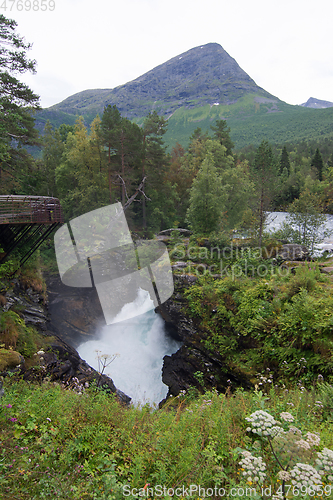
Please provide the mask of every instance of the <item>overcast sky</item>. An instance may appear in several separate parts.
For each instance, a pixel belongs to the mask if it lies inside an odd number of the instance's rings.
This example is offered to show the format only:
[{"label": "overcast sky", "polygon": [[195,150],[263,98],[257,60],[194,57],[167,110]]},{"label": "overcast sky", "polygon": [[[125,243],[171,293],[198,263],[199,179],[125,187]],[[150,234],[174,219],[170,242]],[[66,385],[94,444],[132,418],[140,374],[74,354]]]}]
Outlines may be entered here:
[{"label": "overcast sky", "polygon": [[[7,18],[15,19],[18,23],[17,32],[34,45],[28,55],[37,61],[37,75],[27,75],[19,78],[26,82],[41,98],[42,107],[48,107],[79,91],[97,88],[113,88],[136,78],[173,57],[194,47],[212,42],[219,43],[257,83],[267,91],[290,104],[301,104],[311,97],[333,101],[333,0],[310,1],[306,0],[43,0],[43,7],[48,6],[47,11],[27,10],[30,0],[7,0],[7,11],[0,10]],[[31,4],[41,8],[42,0],[31,0]]]}]

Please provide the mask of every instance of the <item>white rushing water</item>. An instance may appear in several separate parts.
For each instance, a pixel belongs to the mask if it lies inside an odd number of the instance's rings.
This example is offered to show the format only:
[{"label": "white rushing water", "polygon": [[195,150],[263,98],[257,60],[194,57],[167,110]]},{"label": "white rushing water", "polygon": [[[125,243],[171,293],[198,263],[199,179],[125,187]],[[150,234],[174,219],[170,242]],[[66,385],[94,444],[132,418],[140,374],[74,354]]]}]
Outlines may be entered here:
[{"label": "white rushing water", "polygon": [[[97,351],[102,355],[109,355],[120,354],[106,369],[104,373],[111,377],[117,388],[132,398],[132,402],[136,405],[148,403],[152,405],[157,404],[166,396],[168,388],[162,381],[162,371],[163,359],[164,355],[170,355],[178,350],[181,344],[169,337],[166,333],[163,319],[151,309],[152,303],[148,292],[140,289],[134,302],[125,304],[115,319],[119,322],[102,328],[96,339],[81,344],[77,349],[82,359],[86,360],[88,364],[97,370],[102,368],[98,366]],[[138,315],[133,318],[133,312]]]},{"label": "white rushing water", "polygon": [[[333,252],[333,216],[326,214],[326,221],[324,229],[332,232],[332,234],[326,238],[320,243],[316,244],[316,247],[318,250],[317,254],[319,254],[326,250]],[[285,221],[288,214],[287,212],[270,212],[268,218],[266,222],[266,231],[273,232],[279,229],[284,221]]]}]

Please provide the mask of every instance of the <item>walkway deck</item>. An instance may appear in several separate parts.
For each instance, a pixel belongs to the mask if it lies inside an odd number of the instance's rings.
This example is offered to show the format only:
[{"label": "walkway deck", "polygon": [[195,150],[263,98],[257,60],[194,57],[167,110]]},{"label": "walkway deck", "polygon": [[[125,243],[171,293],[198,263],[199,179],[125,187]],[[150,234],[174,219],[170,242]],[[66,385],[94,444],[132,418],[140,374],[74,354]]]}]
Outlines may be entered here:
[{"label": "walkway deck", "polygon": [[53,197],[10,195],[0,195],[0,247],[0,263],[4,262],[9,255],[16,249],[20,250],[20,264],[22,265],[52,233],[58,226],[64,222],[61,206],[59,200]]},{"label": "walkway deck", "polygon": [[44,224],[51,224],[57,222],[62,223],[63,219],[61,207],[59,200],[53,197],[33,196],[9,195],[0,195],[0,224],[27,224],[31,223]]}]

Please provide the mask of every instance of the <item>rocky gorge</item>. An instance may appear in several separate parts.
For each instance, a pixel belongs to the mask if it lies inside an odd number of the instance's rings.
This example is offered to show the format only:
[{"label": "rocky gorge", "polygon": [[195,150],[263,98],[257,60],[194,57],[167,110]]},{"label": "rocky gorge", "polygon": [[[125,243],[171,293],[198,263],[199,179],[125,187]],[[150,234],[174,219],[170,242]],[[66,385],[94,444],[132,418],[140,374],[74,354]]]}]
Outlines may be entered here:
[{"label": "rocky gorge", "polygon": [[[4,375],[13,370],[27,380],[49,380],[61,383],[78,391],[83,391],[85,387],[93,382],[105,386],[109,392],[115,393],[121,402],[129,404],[130,398],[115,386],[111,378],[99,373],[81,359],[76,349],[81,343],[95,338],[96,331],[104,322],[103,314],[95,288],[76,288],[63,285],[58,275],[45,275],[46,293],[31,286],[27,287],[17,278],[11,280],[6,290],[1,291],[1,307],[3,312],[13,311],[28,329],[32,325],[41,338],[40,346],[30,359],[25,359],[24,351],[16,350],[15,340],[2,338],[0,353],[0,375]],[[241,386],[249,389],[253,384],[253,377],[236,367],[231,368],[220,355],[206,348],[204,342],[208,334],[198,320],[192,319],[187,310],[186,290],[197,282],[198,276],[174,272],[174,292],[171,298],[154,311],[165,319],[167,334],[183,344],[175,354],[163,356],[162,381],[168,388],[168,396],[176,396],[181,392],[194,388],[198,391],[213,389],[222,392]],[[298,264],[308,256],[307,248],[293,245],[283,245],[280,254],[281,261]],[[181,269],[181,263],[176,263],[174,269]]]},{"label": "rocky gorge", "polygon": [[[99,385],[107,386],[107,390],[116,394],[119,400],[127,405],[131,399],[115,386],[111,378],[100,374],[81,359],[75,348],[83,341],[93,339],[96,330],[104,321],[96,290],[75,288],[64,286],[58,276],[46,276],[47,295],[30,287],[26,290],[18,278],[13,279],[7,291],[2,291],[2,312],[15,311],[27,327],[33,326],[40,336],[43,346],[28,360],[19,352],[15,350],[15,345],[3,345],[0,351],[0,374],[5,377],[8,372],[14,372],[28,381],[38,381],[47,380],[60,383],[67,387],[81,391],[94,380]],[[238,374],[223,373],[223,361],[203,348],[201,341],[206,334],[185,314],[183,292],[197,280],[196,276],[174,275],[175,294],[162,306],[162,311],[155,310],[166,320],[167,334],[182,343],[182,347],[173,355],[164,357],[162,380],[169,387],[168,396],[176,396],[182,391],[186,391],[192,386],[201,391],[204,383],[205,388],[215,388],[221,392],[231,385],[235,386],[239,385],[250,386],[249,382]],[[201,372],[203,379],[196,377]]]}]

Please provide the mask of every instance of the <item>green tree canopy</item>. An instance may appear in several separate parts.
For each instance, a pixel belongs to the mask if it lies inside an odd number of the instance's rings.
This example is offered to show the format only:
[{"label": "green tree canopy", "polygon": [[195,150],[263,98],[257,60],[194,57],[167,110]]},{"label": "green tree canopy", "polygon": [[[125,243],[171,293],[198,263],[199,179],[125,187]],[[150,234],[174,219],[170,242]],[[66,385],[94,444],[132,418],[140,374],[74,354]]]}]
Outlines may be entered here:
[{"label": "green tree canopy", "polygon": [[222,145],[226,147],[226,152],[227,156],[231,155],[234,144],[230,138],[230,129],[227,125],[227,124],[226,120],[216,120],[216,122],[215,126],[211,126],[211,128],[214,132],[214,134],[213,138],[219,141],[221,145]]},{"label": "green tree canopy", "polygon": [[225,208],[226,195],[222,185],[222,180],[215,166],[212,153],[207,154],[197,175],[193,182],[190,192],[190,204],[187,213],[187,219],[191,228],[195,233],[207,235],[214,231],[219,231],[222,219],[222,215]]},{"label": "green tree canopy", "polygon": [[31,48],[30,44],[25,43],[24,39],[15,32],[17,24],[14,20],[9,20],[1,14],[0,19],[0,162],[0,177],[7,190],[16,185],[22,169],[26,162],[26,152],[22,150],[22,146],[35,144],[38,134],[34,126],[33,111],[39,108],[38,102],[39,98],[28,86],[17,79],[17,75],[27,72],[35,73],[36,61],[27,59],[26,52]]},{"label": "green tree canopy", "polygon": [[288,214],[283,229],[286,235],[291,241],[308,246],[311,252],[313,252],[316,244],[318,244],[331,234],[331,231],[325,230],[326,216],[321,213],[322,209],[320,196],[305,189],[301,194],[299,199],[294,200],[292,204],[288,206]]},{"label": "green tree canopy", "polygon": [[312,160],[311,165],[312,166],[316,169],[319,181],[322,181],[322,177],[323,171],[324,166],[321,154],[319,150],[319,148],[317,148],[314,156]]}]

